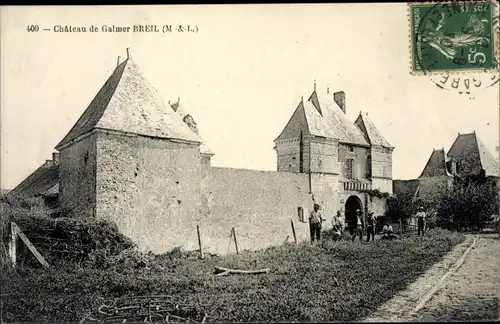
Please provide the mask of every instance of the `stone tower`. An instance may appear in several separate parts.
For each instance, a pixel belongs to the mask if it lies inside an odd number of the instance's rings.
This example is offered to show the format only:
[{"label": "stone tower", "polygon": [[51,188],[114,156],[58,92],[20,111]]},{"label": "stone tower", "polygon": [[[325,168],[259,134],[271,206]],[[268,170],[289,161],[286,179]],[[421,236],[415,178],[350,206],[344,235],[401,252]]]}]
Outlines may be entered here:
[{"label": "stone tower", "polygon": [[182,245],[184,241],[197,241],[192,239],[176,229],[191,228],[193,237],[200,212],[201,155],[200,151],[201,139],[172,107],[163,101],[156,89],[147,82],[127,50],[127,59],[119,64],[71,130],[55,148],[60,151],[60,205],[74,216],[83,217],[93,216],[114,221],[121,232],[131,238],[143,248],[156,252],[162,252],[178,243]]},{"label": "stone tower", "polygon": [[370,144],[370,149],[367,156],[368,170],[368,177],[371,178],[372,188],[391,194],[393,193],[392,176],[392,153],[394,149],[382,135],[375,126],[373,122],[368,118],[368,114],[360,112],[360,113],[355,122],[355,124],[361,131],[365,137],[366,141]]},{"label": "stone tower", "polygon": [[316,201],[323,205],[330,216],[339,212],[345,217],[347,222],[351,221],[357,209],[362,210],[365,214],[372,210],[379,215],[384,213],[386,206],[385,200],[376,201],[367,193],[372,189],[379,189],[385,192],[392,193],[392,148],[367,117],[360,114],[355,123],[350,122],[346,116],[347,109],[345,92],[341,91],[330,94],[328,89],[326,95],[316,92],[316,85],[314,90],[307,100],[301,100],[284,129],[275,141],[275,149],[277,153],[277,170],[283,172],[308,173],[310,184],[310,190]]}]

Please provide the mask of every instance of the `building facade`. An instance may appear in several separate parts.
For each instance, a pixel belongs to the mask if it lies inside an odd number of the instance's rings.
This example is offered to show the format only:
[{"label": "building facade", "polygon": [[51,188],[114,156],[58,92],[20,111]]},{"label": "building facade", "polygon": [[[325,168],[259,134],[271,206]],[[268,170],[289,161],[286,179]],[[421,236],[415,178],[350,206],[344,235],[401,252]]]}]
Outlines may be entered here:
[{"label": "building facade", "polygon": [[305,173],[310,176],[310,192],[321,192],[321,195],[315,195],[315,199],[331,214],[339,211],[346,223],[352,222],[357,208],[365,213],[371,212],[380,216],[386,211],[385,200],[372,197],[369,193],[375,189],[392,195],[392,154],[393,148],[381,134],[367,115],[360,113],[354,124],[346,118],[346,94],[342,91],[321,95],[315,89],[306,101],[302,98],[287,124],[281,133],[275,140],[275,149],[277,153],[277,172],[288,172]]},{"label": "building facade", "polygon": [[199,134],[195,120],[178,98],[175,102],[165,102],[154,87],[148,83],[127,49],[127,59],[118,65],[87,108],[68,133],[58,144],[57,185],[60,205],[71,217],[93,217],[107,219],[114,222],[122,233],[134,240],[142,249],[161,253],[177,247],[190,250],[198,248],[197,227],[200,231],[203,250],[222,254],[234,251],[235,245],[228,241],[232,232],[237,233],[239,250],[255,250],[296,240],[300,241],[309,239],[308,213],[316,202],[322,206],[326,218],[325,229],[331,227],[331,219],[338,211],[349,221],[356,209],[377,214],[385,213],[386,201],[369,194],[374,189],[384,192],[392,193],[392,147],[380,134],[366,114],[360,114],[354,123],[347,120],[345,95],[342,91],[322,98],[315,90],[307,101],[301,100],[284,129],[275,141],[277,156],[277,171],[263,171],[212,167],[211,162],[212,153],[205,145]]}]

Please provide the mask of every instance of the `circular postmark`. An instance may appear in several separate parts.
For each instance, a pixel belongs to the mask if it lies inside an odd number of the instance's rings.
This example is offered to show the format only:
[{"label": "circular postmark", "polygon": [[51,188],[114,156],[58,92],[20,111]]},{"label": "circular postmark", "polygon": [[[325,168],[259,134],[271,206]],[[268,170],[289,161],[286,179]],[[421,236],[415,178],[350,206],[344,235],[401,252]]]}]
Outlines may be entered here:
[{"label": "circular postmark", "polygon": [[499,31],[498,5],[491,1],[467,1],[465,2],[442,2],[430,4],[419,4],[412,6],[413,36],[413,52],[414,70],[424,75],[428,75],[439,88],[469,95],[480,90],[486,89],[499,84],[500,73],[499,47],[497,43]]}]

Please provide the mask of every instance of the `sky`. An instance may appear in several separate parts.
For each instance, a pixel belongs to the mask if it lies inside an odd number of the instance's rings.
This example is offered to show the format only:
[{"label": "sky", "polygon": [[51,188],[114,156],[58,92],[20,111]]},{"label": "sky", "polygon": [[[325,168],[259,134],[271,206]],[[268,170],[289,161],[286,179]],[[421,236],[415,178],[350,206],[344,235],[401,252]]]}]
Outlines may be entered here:
[{"label": "sky", "polygon": [[[215,155],[211,160],[214,166],[267,170],[276,170],[276,154],[273,141],[284,127],[303,96],[308,98],[316,81],[318,91],[345,91],[348,118],[353,122],[361,111],[366,112],[382,134],[395,148],[393,154],[393,179],[410,179],[418,177],[434,148],[450,148],[458,133],[475,132],[495,156],[499,138],[499,88],[492,87],[468,96],[438,88],[428,76],[410,75],[408,8],[406,3],[364,4],[171,6],[1,7],[0,49],[1,85],[1,169],[0,188],[12,189],[51,156],[55,146],[68,132],[115,68],[118,56],[125,57],[127,48],[145,76],[159,91],[166,101],[181,98],[181,103],[195,118],[202,138]],[[52,29],[54,25],[91,26],[131,26],[135,24],[184,25],[198,26],[198,33],[58,33],[51,31],[27,32],[29,25]]]}]

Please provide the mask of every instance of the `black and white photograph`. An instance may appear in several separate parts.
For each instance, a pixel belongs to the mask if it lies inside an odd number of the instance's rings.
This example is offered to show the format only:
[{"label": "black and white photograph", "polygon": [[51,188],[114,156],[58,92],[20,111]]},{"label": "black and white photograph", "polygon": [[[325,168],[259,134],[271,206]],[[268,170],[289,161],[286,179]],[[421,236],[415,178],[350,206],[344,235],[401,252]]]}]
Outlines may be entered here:
[{"label": "black and white photograph", "polygon": [[499,4],[491,1],[285,4],[25,6],[0,6],[0,237],[0,322],[5,323],[158,323],[407,322],[500,321],[500,87]]}]

